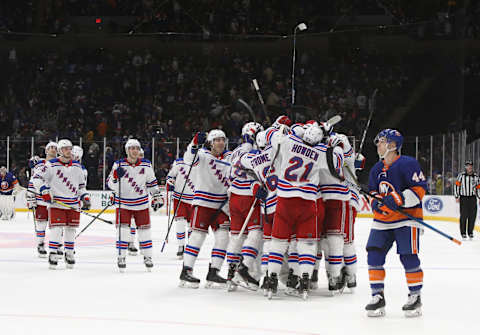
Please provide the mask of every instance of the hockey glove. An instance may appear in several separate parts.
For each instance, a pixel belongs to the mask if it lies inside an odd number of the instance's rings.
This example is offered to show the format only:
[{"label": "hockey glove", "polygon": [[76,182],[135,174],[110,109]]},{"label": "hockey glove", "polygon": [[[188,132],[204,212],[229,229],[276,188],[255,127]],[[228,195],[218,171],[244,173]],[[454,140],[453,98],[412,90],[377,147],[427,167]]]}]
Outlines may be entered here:
[{"label": "hockey glove", "polygon": [[354,166],[356,170],[363,170],[365,166],[365,164],[366,158],[360,153],[359,153],[354,162]]},{"label": "hockey glove", "polygon": [[193,145],[198,148],[204,144],[205,144],[207,136],[207,133],[203,132],[197,132],[194,137],[193,140]]},{"label": "hockey glove", "polygon": [[372,199],[371,205],[372,211],[379,213],[383,215],[385,214],[381,209],[381,207],[384,205],[380,203],[379,200],[375,199],[373,201]]},{"label": "hockey glove", "polygon": [[35,195],[28,193],[26,194],[27,208],[30,210],[35,209],[37,206],[36,198]]},{"label": "hockey glove", "polygon": [[81,197],[82,205],[81,210],[89,210],[91,208],[91,204],[90,197],[87,195],[85,195]]},{"label": "hockey glove", "polygon": [[42,190],[41,188],[41,196],[43,201],[47,203],[52,203],[52,198],[50,192],[51,191],[47,188],[43,188]]},{"label": "hockey glove", "polygon": [[119,166],[113,173],[114,179],[118,180],[118,179],[123,177],[126,173],[126,170],[123,168]]},{"label": "hockey glove", "polygon": [[249,143],[253,145],[255,141],[254,137],[250,134],[244,134],[243,136],[242,134],[242,139],[244,143]]},{"label": "hockey glove", "polygon": [[157,193],[153,195],[152,198],[151,206],[154,211],[156,211],[161,208],[164,204],[164,202],[162,197],[160,193]]},{"label": "hockey glove", "polygon": [[388,195],[383,198],[383,202],[385,206],[394,211],[398,210],[404,203],[404,198],[402,194],[394,191],[389,193],[388,194]]},{"label": "hockey glove", "polygon": [[110,206],[114,205],[115,201],[115,198],[114,193],[111,193],[109,197],[109,204]]},{"label": "hockey glove", "polygon": [[253,193],[256,198],[260,200],[265,201],[267,197],[268,193],[268,191],[259,183],[255,183],[253,186]]},{"label": "hockey glove", "polygon": [[166,184],[166,190],[169,192],[174,192],[175,190],[175,189],[174,185],[169,183],[168,181]]}]

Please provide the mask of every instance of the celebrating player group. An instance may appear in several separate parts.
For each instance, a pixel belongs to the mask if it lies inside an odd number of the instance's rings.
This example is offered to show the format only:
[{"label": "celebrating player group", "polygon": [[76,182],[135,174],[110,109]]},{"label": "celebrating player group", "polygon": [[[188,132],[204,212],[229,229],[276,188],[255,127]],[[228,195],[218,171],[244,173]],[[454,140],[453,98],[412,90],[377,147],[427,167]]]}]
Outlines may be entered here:
[{"label": "celebrating player group", "polygon": [[[214,241],[205,287],[222,287],[228,292],[260,289],[269,300],[279,294],[279,281],[285,288],[284,294],[307,299],[310,291],[318,288],[320,261],[324,258],[328,290],[333,295],[354,290],[357,284],[357,260],[354,242],[354,226],[363,191],[357,184],[356,172],[364,167],[365,159],[360,152],[356,153],[345,135],[334,132],[333,128],[339,117],[323,122],[311,121],[293,124],[287,116],[281,116],[267,129],[257,122],[247,122],[241,130],[242,142],[232,151],[226,150],[228,137],[219,129],[196,133],[183,156],[174,162],[167,177],[167,200],[173,197],[173,216],[168,228],[174,223],[178,245],[177,256],[184,260],[179,272],[180,288],[199,288],[200,280],[195,275],[195,264],[208,233],[213,234]],[[385,258],[394,241],[403,266],[410,294],[403,309],[408,317],[421,315],[421,291],[423,275],[418,255],[421,228],[416,220],[423,218],[421,201],[426,191],[425,179],[416,159],[399,154],[404,139],[397,130],[385,129],[377,135],[375,142],[380,159],[370,172],[367,195],[374,213],[374,221],[367,244],[369,276],[373,299],[366,307],[369,317],[385,315],[384,268]],[[50,268],[55,269],[64,252],[65,265],[72,269],[75,263],[75,233],[79,223],[79,215],[90,208],[90,197],[86,189],[86,174],[81,162],[81,153],[68,139],[46,145],[46,160],[34,156],[30,161],[32,174],[27,193],[28,208],[34,211],[39,257],[47,257],[44,240],[47,223],[49,227],[48,259]],[[147,271],[153,267],[151,222],[149,204],[156,212],[164,202],[150,161],[141,157],[141,146],[138,140],[130,139],[125,146],[126,157],[114,163],[107,181],[108,187],[113,191],[112,204],[116,209],[116,229],[117,267],[123,272],[126,268],[126,252],[136,252],[133,237],[138,234],[139,245]],[[225,258],[227,277],[220,275]]]}]

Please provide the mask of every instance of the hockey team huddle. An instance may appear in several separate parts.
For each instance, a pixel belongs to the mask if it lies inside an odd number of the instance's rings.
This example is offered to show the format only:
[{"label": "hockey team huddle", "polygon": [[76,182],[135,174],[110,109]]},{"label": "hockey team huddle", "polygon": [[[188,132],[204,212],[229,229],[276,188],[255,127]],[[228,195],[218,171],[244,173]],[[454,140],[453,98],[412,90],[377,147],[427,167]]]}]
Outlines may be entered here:
[{"label": "hockey team huddle", "polygon": [[[173,215],[179,247],[177,256],[184,261],[179,275],[180,287],[198,288],[201,280],[194,276],[195,263],[209,231],[213,234],[214,240],[205,287],[225,287],[228,292],[243,288],[255,291],[260,288],[269,299],[278,294],[279,282],[284,283],[286,294],[307,299],[309,292],[318,288],[320,261],[324,259],[329,291],[333,294],[356,289],[357,260],[354,242],[354,224],[361,200],[360,190],[351,185],[357,184],[356,171],[363,168],[365,159],[360,153],[355,153],[347,137],[333,131],[335,118],[325,122],[311,121],[293,124],[287,116],[281,116],[266,130],[258,122],[247,122],[242,129],[242,142],[232,151],[226,150],[227,135],[220,129],[196,133],[183,156],[174,162],[167,177],[167,193],[173,197]],[[395,241],[400,259],[405,269],[406,280],[410,291],[407,303],[402,308],[408,317],[421,315],[421,292],[423,276],[418,256],[420,228],[410,217],[401,214],[399,209],[416,218],[423,219],[421,200],[426,191],[425,179],[418,162],[413,158],[399,154],[404,139],[397,130],[385,129],[376,136],[375,143],[380,159],[370,172],[368,194],[374,217],[367,245],[369,275],[372,298],[366,309],[369,316],[383,316],[385,312],[384,280],[386,255]],[[32,173],[27,194],[28,208],[34,209],[39,256],[47,257],[44,242],[47,222],[49,226],[48,260],[50,268],[55,268],[63,254],[67,267],[74,267],[75,235],[80,213],[92,207],[86,187],[86,172],[80,162],[81,154],[68,139],[49,144],[46,148],[46,159],[31,158]],[[141,158],[141,145],[136,139],[129,139],[125,145],[126,157],[114,163],[107,180],[116,209],[116,246],[118,253],[117,265],[122,272],[126,269],[126,251],[136,251],[132,243],[133,221],[136,228],[140,248],[147,270],[152,268],[152,239],[149,204],[156,212],[164,203],[150,160]],[[224,279],[219,273],[226,258],[228,269]]]}]

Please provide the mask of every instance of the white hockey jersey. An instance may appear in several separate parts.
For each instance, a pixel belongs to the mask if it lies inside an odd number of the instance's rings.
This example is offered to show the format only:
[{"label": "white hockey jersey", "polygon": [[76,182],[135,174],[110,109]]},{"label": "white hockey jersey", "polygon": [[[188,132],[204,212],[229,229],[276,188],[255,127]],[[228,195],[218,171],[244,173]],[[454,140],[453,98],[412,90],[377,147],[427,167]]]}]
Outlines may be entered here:
[{"label": "white hockey jersey", "polygon": [[[333,151],[333,157],[327,157],[327,146],[323,144],[311,146],[303,142],[303,140],[292,134],[281,139],[277,158],[278,162],[278,169],[275,170],[278,177],[277,196],[286,198],[297,197],[307,200],[317,201],[318,195],[318,185],[325,183],[325,176],[329,176],[334,179],[329,169],[327,159],[333,159],[332,164],[337,173],[341,173],[341,169],[343,165],[343,154],[338,151]],[[271,144],[275,147],[275,142]]]},{"label": "white hockey jersey", "polygon": [[166,178],[166,182],[174,186],[173,198],[179,200],[183,187],[184,191],[181,198],[181,201],[186,203],[191,204],[193,200],[195,187],[191,178],[191,175],[186,179],[188,173],[190,169],[190,165],[184,162],[183,158],[179,158],[173,162],[172,166]]},{"label": "white hockey jersey", "polygon": [[278,178],[275,174],[275,161],[274,161],[276,152],[275,148],[269,145],[263,150],[256,154],[249,153],[241,157],[240,164],[246,169],[255,171],[255,174],[267,188],[268,193],[265,206],[262,202],[262,213],[271,214],[275,212],[277,201],[277,186]]},{"label": "white hockey jersey", "polygon": [[29,190],[36,193],[35,198],[38,206],[39,205],[44,206],[48,206],[48,204],[43,201],[39,190],[35,188],[33,181],[33,179],[36,173],[44,167],[47,161],[44,159],[42,159],[35,165],[31,172],[31,176],[28,185],[28,190]]},{"label": "white hockey jersey", "polygon": [[[352,201],[352,204],[358,211],[359,199],[358,193],[354,192],[344,183],[330,174],[322,174],[322,181],[319,187],[324,200],[333,200]],[[347,166],[351,169],[352,173],[355,173],[354,163],[355,159],[353,150],[351,144],[350,144],[346,135],[333,133],[332,136],[337,137],[342,140],[342,146],[336,146],[333,151],[342,153],[344,158],[342,169]],[[355,183],[353,178],[347,171],[342,175],[348,180]]]},{"label": "white hockey jersey", "polygon": [[227,191],[230,186],[230,172],[231,166],[229,159],[231,155],[231,151],[226,151],[219,158],[212,155],[209,150],[203,148],[198,150],[194,162],[195,152],[193,148],[193,143],[190,143],[184,155],[184,162],[189,165],[193,163],[192,170],[190,176],[195,186],[194,195],[192,203],[193,206],[199,206],[217,209],[225,202],[226,202],[222,209],[229,216],[228,199]]},{"label": "white hockey jersey", "polygon": [[230,175],[231,185],[228,191],[231,193],[239,195],[250,196],[252,195],[252,185],[256,180],[254,176],[243,169],[242,168],[240,160],[243,156],[249,153],[253,148],[252,144],[248,143],[242,143],[233,150],[230,158],[231,166],[231,171]]},{"label": "white hockey jersey", "polygon": [[[156,178],[150,161],[145,159],[139,159],[136,163],[132,164],[130,163],[124,158],[114,163],[111,171],[107,179],[107,186],[115,193],[114,198],[116,206],[120,203],[122,208],[125,208],[131,210],[140,210],[147,209],[149,204],[148,192],[153,195],[160,192]],[[113,173],[119,166],[126,170],[125,174],[121,179],[121,197],[119,197],[119,181],[114,178]]]},{"label": "white hockey jersey", "polygon": [[[67,163],[62,163],[57,157],[45,163],[35,166],[35,173],[32,180],[33,187],[40,193],[47,189],[49,190],[53,199],[68,205],[76,207],[79,207],[80,200],[83,196],[89,194],[86,190],[86,181],[80,163],[72,160]],[[64,209],[66,207],[54,202],[48,206]]]}]

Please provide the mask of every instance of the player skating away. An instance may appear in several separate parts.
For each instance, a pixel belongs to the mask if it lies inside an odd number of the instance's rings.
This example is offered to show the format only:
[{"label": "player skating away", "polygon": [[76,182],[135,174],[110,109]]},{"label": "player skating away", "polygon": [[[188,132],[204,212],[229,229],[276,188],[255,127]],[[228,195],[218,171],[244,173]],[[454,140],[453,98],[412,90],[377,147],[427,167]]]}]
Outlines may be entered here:
[{"label": "player skating away", "polygon": [[174,220],[176,228],[176,236],[178,245],[177,256],[179,259],[183,259],[186,237],[186,231],[190,231],[190,226],[193,209],[191,205],[194,195],[195,188],[190,175],[187,180],[187,177],[190,166],[184,162],[183,158],[179,158],[174,161],[166,179],[167,192],[173,192],[173,210],[177,209],[175,215]]},{"label": "player skating away", "polygon": [[[226,249],[228,242],[229,216],[227,196],[227,191],[229,187],[230,165],[229,161],[230,152],[225,151],[226,143],[226,135],[222,130],[214,129],[207,134],[202,132],[197,133],[184,154],[184,162],[191,166],[190,178],[195,186],[194,197],[192,202],[193,210],[192,223],[192,233],[185,248],[183,265],[180,277],[180,287],[199,288],[200,279],[194,277],[192,273],[197,257],[204,242],[210,227],[214,233],[215,240],[211,255],[211,261],[206,279],[208,287],[218,284],[225,287],[226,279],[222,278],[218,273],[226,255]],[[203,144],[208,146],[202,149]]]},{"label": "player skating away", "polygon": [[[259,284],[257,279],[254,276],[254,269],[253,265],[257,258],[263,235],[260,218],[260,204],[255,197],[260,198],[266,195],[266,191],[262,188],[255,175],[246,171],[241,164],[240,159],[245,155],[253,156],[256,152],[253,152],[256,136],[263,128],[259,123],[253,122],[248,122],[242,128],[242,143],[233,150],[230,159],[232,166],[230,177],[231,180],[229,204],[231,224],[230,229],[230,239],[227,248],[227,260],[229,267],[227,279],[227,287],[229,291],[234,289],[238,283],[253,290],[258,289]],[[242,235],[239,234],[251,208],[255,202],[253,212]]]},{"label": "player skating away", "polygon": [[[58,142],[58,153],[60,156],[49,161],[43,166],[35,170],[32,182],[35,189],[40,191],[43,201],[49,204],[49,220],[50,238],[49,247],[50,251],[49,256],[49,265],[51,269],[55,269],[58,263],[59,255],[57,251],[61,243],[63,230],[64,228],[65,261],[68,268],[73,268],[75,263],[74,252],[75,231],[79,224],[80,214],[78,210],[80,202],[82,203],[82,210],[87,210],[91,207],[90,198],[85,188],[86,182],[80,163],[72,159],[72,142],[67,139],[63,139]],[[71,209],[66,207],[60,203],[73,207]]]},{"label": "player skating away", "polygon": [[15,206],[14,204],[15,200],[15,196],[21,188],[19,184],[17,179],[13,173],[7,171],[6,167],[2,166],[0,169],[0,218],[3,220],[12,220],[15,216]]},{"label": "player skating away", "polygon": [[411,157],[400,154],[403,138],[399,131],[392,129],[384,129],[376,136],[375,142],[380,159],[370,171],[369,180],[369,191],[376,197],[382,198],[383,206],[377,199],[371,202],[374,218],[367,245],[370,284],[372,292],[372,300],[366,307],[369,316],[383,316],[385,312],[384,284],[385,272],[384,266],[387,253],[395,241],[400,260],[405,270],[406,279],[409,290],[408,302],[402,308],[408,317],[421,315],[421,298],[420,294],[423,283],[423,273],[418,255],[420,229],[415,226],[416,222],[396,211],[399,207],[412,216],[421,219],[423,218],[422,199],[426,192],[427,187],[424,175],[417,160]]},{"label": "player skating away", "polygon": [[151,222],[149,210],[149,192],[152,198],[151,205],[155,212],[163,206],[163,201],[153,169],[150,161],[144,159],[140,159],[139,155],[141,147],[139,141],[135,139],[129,139],[125,145],[125,149],[127,157],[115,162],[107,179],[108,186],[115,194],[117,234],[117,249],[119,249],[119,253],[117,265],[122,273],[126,267],[126,254],[130,232],[130,225],[133,218],[138,231],[140,250],[144,257],[144,264],[149,272],[153,266],[152,255],[152,243]]},{"label": "player skating away", "polygon": [[272,233],[272,241],[270,247],[268,270],[269,274],[267,286],[269,298],[278,291],[278,274],[281,268],[284,254],[288,247],[288,242],[292,234],[296,235],[299,258],[299,265],[301,276],[299,290],[305,299],[307,297],[310,278],[313,272],[317,250],[317,243],[320,233],[316,218],[316,211],[317,187],[320,182],[320,171],[329,170],[327,160],[331,159],[336,168],[335,173],[339,173],[343,163],[343,153],[327,153],[327,147],[320,143],[323,136],[322,130],[316,126],[311,126],[306,131],[302,139],[292,134],[285,137],[279,142],[278,167],[277,173],[278,179],[277,195],[278,197]]}]

